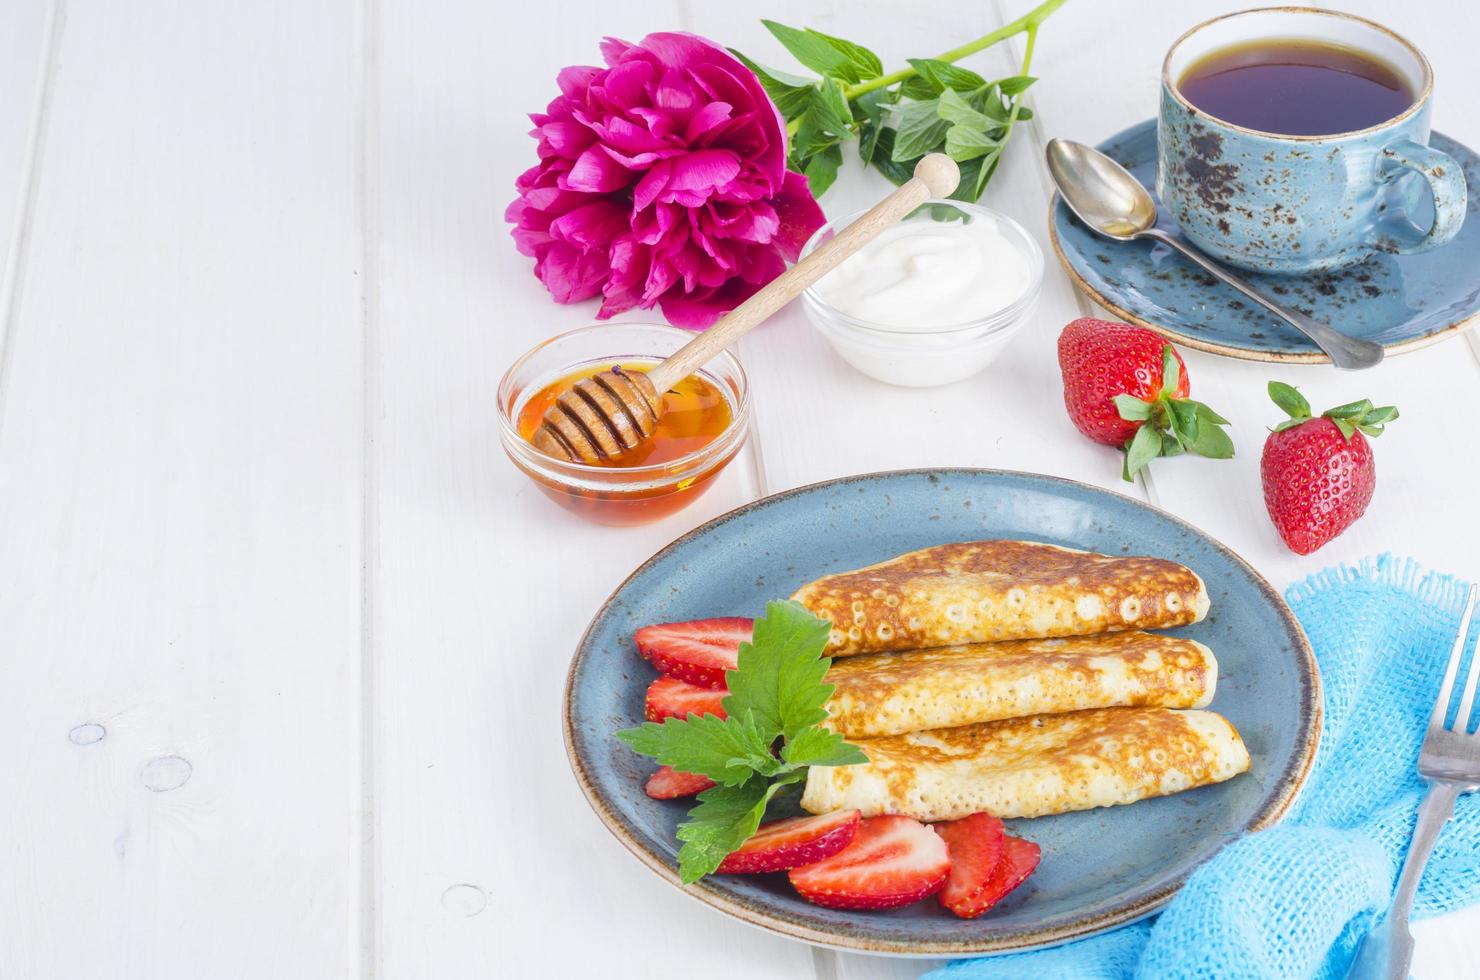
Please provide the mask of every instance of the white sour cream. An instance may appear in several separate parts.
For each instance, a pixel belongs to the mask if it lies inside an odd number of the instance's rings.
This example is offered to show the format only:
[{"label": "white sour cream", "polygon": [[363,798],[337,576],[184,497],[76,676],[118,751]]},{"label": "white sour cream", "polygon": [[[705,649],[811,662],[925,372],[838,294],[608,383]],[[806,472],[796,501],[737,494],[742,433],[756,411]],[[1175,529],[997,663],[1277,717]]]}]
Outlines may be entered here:
[{"label": "white sour cream", "polygon": [[1002,311],[1021,297],[1029,284],[1029,265],[1017,244],[1004,235],[995,219],[979,214],[970,221],[913,219],[889,228],[817,283],[816,291],[829,306],[849,316],[896,331],[928,331],[968,324]]}]

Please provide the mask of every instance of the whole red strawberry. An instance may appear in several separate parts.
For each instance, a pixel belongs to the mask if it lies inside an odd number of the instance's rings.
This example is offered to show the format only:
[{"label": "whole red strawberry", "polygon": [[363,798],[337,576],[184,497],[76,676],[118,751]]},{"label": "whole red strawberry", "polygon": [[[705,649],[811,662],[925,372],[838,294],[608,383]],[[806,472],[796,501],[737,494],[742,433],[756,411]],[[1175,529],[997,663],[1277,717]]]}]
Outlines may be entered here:
[{"label": "whole red strawberry", "polygon": [[1261,462],[1261,475],[1266,506],[1278,533],[1291,550],[1303,556],[1315,551],[1350,527],[1365,511],[1375,491],[1375,465],[1370,445],[1364,435],[1379,436],[1387,424],[1400,416],[1395,406],[1374,407],[1369,400],[1349,403],[1312,418],[1309,402],[1290,385],[1272,381],[1267,388],[1273,401],[1291,417],[1277,426],[1266,439]]},{"label": "whole red strawberry", "polygon": [[1058,349],[1066,409],[1073,424],[1091,440],[1127,450],[1124,478],[1128,480],[1153,458],[1189,452],[1215,458],[1231,458],[1234,444],[1220,427],[1228,422],[1207,406],[1187,399],[1191,383],[1180,355],[1156,333],[1139,327],[1087,317],[1070,322],[1059,336]]}]

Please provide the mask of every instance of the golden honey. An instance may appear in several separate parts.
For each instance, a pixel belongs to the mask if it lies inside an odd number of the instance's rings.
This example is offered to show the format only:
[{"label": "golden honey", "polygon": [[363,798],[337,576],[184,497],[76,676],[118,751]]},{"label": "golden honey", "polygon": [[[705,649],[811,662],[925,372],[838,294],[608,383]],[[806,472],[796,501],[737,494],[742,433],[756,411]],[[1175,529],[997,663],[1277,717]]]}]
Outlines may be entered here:
[{"label": "golden honey", "polygon": [[[688,458],[709,446],[728,431],[735,419],[731,399],[714,379],[694,373],[663,394],[663,409],[653,435],[631,452],[598,465],[612,472],[610,478],[587,485],[561,481],[523,467],[551,499],[586,518],[609,524],[638,524],[655,520],[679,510],[700,494],[734,454],[739,443],[722,455],[697,466]],[[583,365],[546,384],[520,405],[514,424],[520,437],[528,443],[546,412],[574,383],[614,367],[610,362]],[[648,362],[623,362],[623,370],[637,372],[652,366]]]}]

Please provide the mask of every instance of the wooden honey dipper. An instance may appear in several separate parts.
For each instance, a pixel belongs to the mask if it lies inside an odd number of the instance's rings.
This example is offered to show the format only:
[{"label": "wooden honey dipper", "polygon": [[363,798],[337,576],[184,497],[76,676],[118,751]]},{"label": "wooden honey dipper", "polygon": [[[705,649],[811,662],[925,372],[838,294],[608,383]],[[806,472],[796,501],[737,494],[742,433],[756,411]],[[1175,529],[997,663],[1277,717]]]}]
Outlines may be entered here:
[{"label": "wooden honey dipper", "polygon": [[923,156],[914,169],[914,176],[844,229],[702,333],[646,372],[625,370],[618,366],[578,382],[549,408],[530,440],[534,447],[549,456],[571,462],[598,464],[632,451],[653,433],[663,409],[663,393],[766,319],[881,233],[931,198],[947,198],[957,187],[960,175],[956,163],[943,153]]}]

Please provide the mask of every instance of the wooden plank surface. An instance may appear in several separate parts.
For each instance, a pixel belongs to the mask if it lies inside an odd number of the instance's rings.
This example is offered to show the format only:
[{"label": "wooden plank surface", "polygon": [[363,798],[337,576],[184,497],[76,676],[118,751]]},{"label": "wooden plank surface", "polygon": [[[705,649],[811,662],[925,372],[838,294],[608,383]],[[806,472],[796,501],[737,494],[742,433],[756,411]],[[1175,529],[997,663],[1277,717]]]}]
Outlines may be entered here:
[{"label": "wooden plank surface", "polygon": [[345,690],[359,659],[360,332],[357,228],[353,10],[343,4],[66,4],[37,189],[0,390],[0,671],[0,786],[0,976],[12,978],[352,976],[360,972],[357,935],[358,706]]}]

